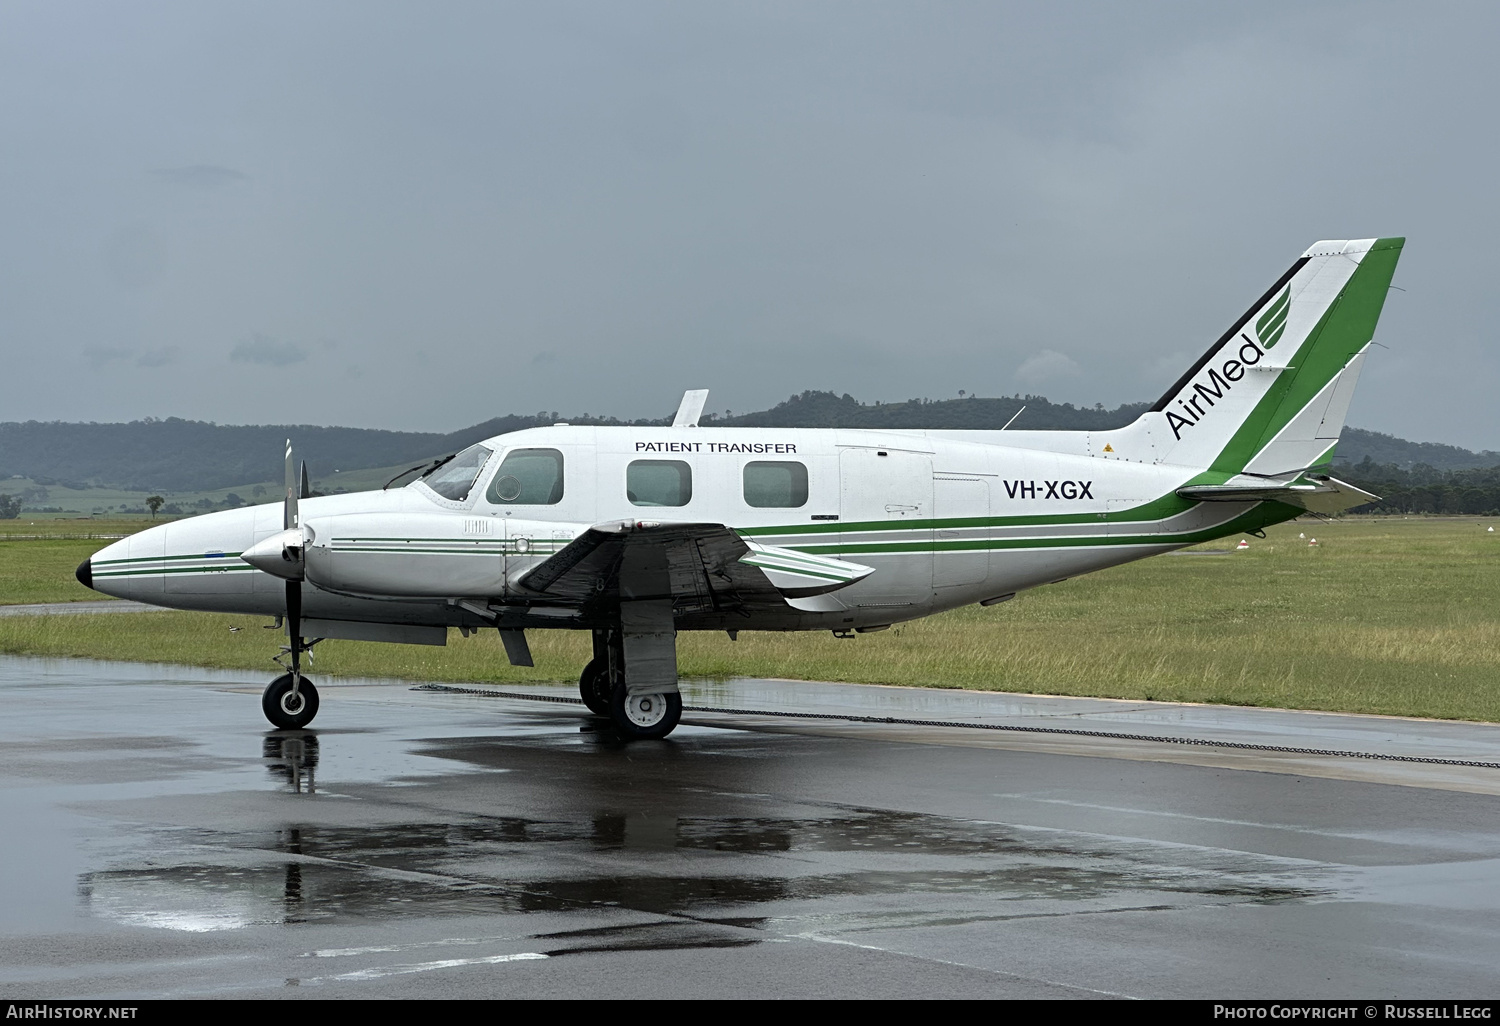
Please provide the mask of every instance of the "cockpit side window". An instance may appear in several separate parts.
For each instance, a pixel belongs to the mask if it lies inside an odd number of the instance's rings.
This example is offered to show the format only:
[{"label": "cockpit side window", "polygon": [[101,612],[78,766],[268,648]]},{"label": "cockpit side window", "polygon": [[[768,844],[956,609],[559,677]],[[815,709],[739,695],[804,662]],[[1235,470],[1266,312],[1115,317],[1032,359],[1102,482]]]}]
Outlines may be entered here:
[{"label": "cockpit side window", "polygon": [[562,501],[564,489],[564,459],[561,451],[545,448],[512,449],[505,457],[486,493],[487,502],[497,505],[553,505]]},{"label": "cockpit side window", "polygon": [[475,481],[492,454],[492,449],[477,444],[460,452],[421,480],[436,493],[449,500],[462,501],[467,498]]}]

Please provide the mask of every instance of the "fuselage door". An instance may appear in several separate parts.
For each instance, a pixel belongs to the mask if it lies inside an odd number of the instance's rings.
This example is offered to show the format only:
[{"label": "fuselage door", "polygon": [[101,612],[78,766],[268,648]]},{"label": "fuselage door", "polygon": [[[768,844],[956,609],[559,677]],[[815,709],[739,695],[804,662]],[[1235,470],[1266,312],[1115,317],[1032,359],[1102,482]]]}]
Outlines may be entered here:
[{"label": "fuselage door", "polygon": [[932,595],[933,567],[933,478],[931,457],[926,454],[892,449],[846,448],[840,453],[840,552],[852,561],[877,568],[877,572],[851,589],[861,607],[888,606],[895,608],[930,602]]},{"label": "fuselage door", "polygon": [[934,585],[937,589],[979,584],[985,580],[989,571],[989,552],[987,544],[991,531],[981,522],[990,517],[990,478],[983,476],[940,472],[934,476],[934,542],[936,551],[934,561]]}]

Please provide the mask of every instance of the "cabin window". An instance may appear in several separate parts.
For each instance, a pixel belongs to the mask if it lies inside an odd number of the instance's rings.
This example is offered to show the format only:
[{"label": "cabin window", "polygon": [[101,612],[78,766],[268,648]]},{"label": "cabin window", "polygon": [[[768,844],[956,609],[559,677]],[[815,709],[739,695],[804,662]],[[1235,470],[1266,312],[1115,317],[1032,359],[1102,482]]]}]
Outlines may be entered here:
[{"label": "cabin window", "polygon": [[692,497],[692,472],[688,463],[674,460],[637,460],[628,464],[626,485],[628,501],[637,506],[678,507],[686,505]]},{"label": "cabin window", "polygon": [[462,451],[422,479],[427,486],[444,498],[455,501],[462,501],[467,498],[477,477],[492,454],[492,449],[476,444]]},{"label": "cabin window", "polygon": [[508,452],[490,484],[485,498],[494,505],[552,505],[560,502],[564,492],[564,459],[561,451],[545,448],[520,448]]},{"label": "cabin window", "polygon": [[759,508],[794,508],[804,506],[808,499],[808,471],[803,463],[791,461],[754,461],[746,464],[743,470],[743,496],[748,506]]}]

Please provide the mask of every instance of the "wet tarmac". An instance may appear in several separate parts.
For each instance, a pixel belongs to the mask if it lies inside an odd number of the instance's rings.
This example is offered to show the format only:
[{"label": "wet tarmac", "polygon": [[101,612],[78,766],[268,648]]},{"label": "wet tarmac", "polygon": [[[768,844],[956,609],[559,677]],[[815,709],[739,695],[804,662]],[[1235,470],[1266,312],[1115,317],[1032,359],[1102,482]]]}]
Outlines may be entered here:
[{"label": "wet tarmac", "polygon": [[[326,685],[315,731],[272,733],[260,718],[258,677],[177,667],[0,657],[0,810],[0,990],[8,997],[742,997],[1492,997],[1500,972],[1500,770],[1111,739],[699,712],[666,741],[623,745],[577,706],[411,689],[410,683],[355,681]],[[689,689],[690,705],[998,723],[1046,723],[1481,761],[1500,760],[1500,727],[1252,710],[736,680]]]},{"label": "wet tarmac", "polygon": [[106,613],[127,613],[161,611],[161,607],[133,601],[112,600],[0,605],[0,617],[51,615],[80,615]]}]

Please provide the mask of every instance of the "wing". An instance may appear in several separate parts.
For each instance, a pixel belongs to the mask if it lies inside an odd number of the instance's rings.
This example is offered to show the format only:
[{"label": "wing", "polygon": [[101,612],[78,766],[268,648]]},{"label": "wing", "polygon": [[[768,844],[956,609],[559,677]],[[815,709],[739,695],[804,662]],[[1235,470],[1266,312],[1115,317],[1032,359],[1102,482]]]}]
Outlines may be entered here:
[{"label": "wing", "polygon": [[787,608],[787,599],[819,594],[847,586],[873,572],[871,568],[824,557],[747,542],[725,524],[671,523],[623,520],[594,525],[554,555],[522,575],[517,583],[529,592],[561,603],[582,605],[671,598],[678,614],[731,609]]}]

